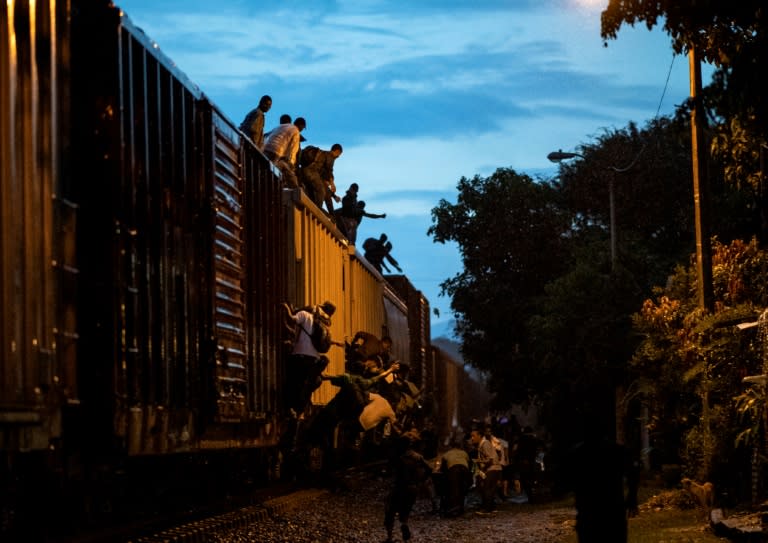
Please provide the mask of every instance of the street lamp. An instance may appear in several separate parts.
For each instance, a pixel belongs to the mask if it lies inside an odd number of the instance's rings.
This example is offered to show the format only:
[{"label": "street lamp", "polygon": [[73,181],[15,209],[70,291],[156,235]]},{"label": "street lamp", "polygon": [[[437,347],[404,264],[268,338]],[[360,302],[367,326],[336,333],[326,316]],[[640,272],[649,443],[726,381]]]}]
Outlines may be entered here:
[{"label": "street lamp", "polygon": [[584,156],[578,153],[570,152],[564,152],[561,150],[550,152],[546,157],[552,162],[558,163],[562,161],[578,157],[585,158]]},{"label": "street lamp", "polygon": [[[615,211],[614,188],[614,182],[613,175],[609,175],[608,185],[609,198],[610,236],[611,269],[615,271],[617,254],[616,247],[616,230]],[[558,163],[564,160],[569,160],[577,157],[587,160],[582,154],[571,152],[565,152],[559,150],[548,153],[547,157],[551,162]],[[608,167],[606,169],[614,171],[622,171],[617,168]]]}]

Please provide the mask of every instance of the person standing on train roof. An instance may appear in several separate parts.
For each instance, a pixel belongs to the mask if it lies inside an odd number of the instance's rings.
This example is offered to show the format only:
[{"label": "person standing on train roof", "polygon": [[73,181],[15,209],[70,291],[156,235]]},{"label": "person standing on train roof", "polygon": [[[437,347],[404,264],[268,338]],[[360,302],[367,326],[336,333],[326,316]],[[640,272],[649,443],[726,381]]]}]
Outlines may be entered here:
[{"label": "person standing on train roof", "polygon": [[[286,385],[285,390],[286,408],[293,411],[294,416],[298,416],[304,412],[310,401],[312,393],[322,384],[321,374],[328,364],[328,358],[319,352],[313,341],[312,337],[315,320],[320,320],[326,327],[330,327],[331,319],[336,309],[335,305],[330,301],[326,301],[313,308],[306,308],[295,310],[288,304],[281,304],[286,313],[286,317],[294,324],[294,335],[291,352],[286,370]],[[332,345],[345,346],[343,342],[330,341]]]},{"label": "person standing on train roof", "polygon": [[263,132],[265,120],[265,114],[271,109],[272,103],[272,97],[265,95],[261,97],[257,107],[253,109],[248,113],[239,127],[242,132],[248,135],[258,149],[263,149],[264,145],[264,134]]},{"label": "person standing on train roof", "polygon": [[301,142],[301,133],[306,127],[306,122],[303,117],[299,117],[291,124],[281,124],[270,132],[269,136],[265,141],[263,150],[266,157],[272,161],[281,172],[286,185],[292,188],[298,188],[298,180],[296,174],[296,164]]},{"label": "person standing on train roof", "polygon": [[357,202],[356,206],[351,215],[351,220],[348,221],[347,229],[349,233],[348,239],[353,246],[356,242],[357,230],[364,217],[375,219],[381,219],[386,218],[386,213],[377,214],[365,212],[366,202],[361,200]]},{"label": "person standing on train roof", "polygon": [[373,218],[386,218],[386,214],[376,214],[365,212],[365,201],[358,201],[359,184],[352,183],[341,200],[341,208],[336,211],[337,225],[342,232],[347,238],[350,243],[355,246],[358,227],[364,217]]}]

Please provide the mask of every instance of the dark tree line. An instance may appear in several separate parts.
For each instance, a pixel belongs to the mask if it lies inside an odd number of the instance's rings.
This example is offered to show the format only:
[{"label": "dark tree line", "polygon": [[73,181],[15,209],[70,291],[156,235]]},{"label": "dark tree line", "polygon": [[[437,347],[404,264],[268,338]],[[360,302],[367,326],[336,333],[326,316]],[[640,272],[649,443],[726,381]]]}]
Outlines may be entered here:
[{"label": "dark tree line", "polygon": [[[460,179],[456,204],[444,200],[432,211],[433,225],[429,231],[436,242],[457,242],[464,262],[464,271],[441,285],[451,298],[465,361],[487,372],[497,408],[534,401],[550,414],[549,426],[567,443],[574,408],[599,390],[606,395],[606,406],[617,386],[629,390],[640,376],[631,362],[644,337],[632,317],[666,284],[678,267],[688,265],[695,250],[688,122],[681,119],[656,119],[641,129],[634,125],[605,133],[578,151],[583,157],[562,165],[556,179],[534,179],[510,169],[500,169],[487,178]],[[711,177],[716,220],[712,231],[724,242],[748,237],[758,229],[753,195],[731,186],[722,175]],[[612,259],[609,184],[613,181],[617,254]],[[619,173],[609,166],[630,163],[640,154],[635,166]],[[614,414],[606,411],[606,426]],[[695,297],[695,287],[686,294]]]},{"label": "dark tree line", "polygon": [[[550,430],[565,443],[570,439],[570,414],[599,390],[609,425],[624,417],[628,423],[625,436],[629,441],[649,440],[657,462],[682,461],[691,476],[709,476],[734,450],[735,442],[760,433],[753,410],[756,403],[746,401],[742,376],[760,370],[761,344],[754,336],[736,333],[733,323],[757,318],[768,302],[767,256],[760,243],[765,241],[765,190],[759,158],[767,137],[768,113],[765,109],[765,9],[759,0],[690,2],[611,0],[602,17],[603,38],[616,38],[622,25],[642,22],[651,27],[663,20],[677,53],[694,46],[717,67],[714,80],[705,90],[710,148],[707,180],[712,193],[714,312],[708,315],[696,305],[694,211],[688,106],[682,106],[676,116],[608,131],[578,149],[580,157],[562,164],[555,179],[534,179],[510,169],[499,169],[489,177],[462,178],[458,183],[456,204],[443,199],[432,211],[433,226],[428,231],[436,242],[457,242],[464,262],[464,271],[442,283],[444,293],[450,296],[465,359],[488,374],[497,407],[535,401],[549,417]],[[608,195],[613,192],[613,224]],[[744,418],[752,412],[752,426]]]}]

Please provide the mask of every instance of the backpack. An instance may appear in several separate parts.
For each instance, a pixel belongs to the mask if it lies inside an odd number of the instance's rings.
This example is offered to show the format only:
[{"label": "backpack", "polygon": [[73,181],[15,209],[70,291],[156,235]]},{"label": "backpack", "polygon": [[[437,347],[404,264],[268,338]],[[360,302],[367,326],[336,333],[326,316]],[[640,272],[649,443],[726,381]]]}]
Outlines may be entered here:
[{"label": "backpack", "polygon": [[318,147],[310,145],[302,149],[300,156],[299,163],[301,167],[308,167],[312,165],[318,158],[320,149]]},{"label": "backpack", "polygon": [[363,243],[363,248],[365,252],[370,252],[377,248],[378,246],[378,240],[375,238],[367,238]]},{"label": "backpack", "polygon": [[326,353],[330,350],[331,344],[331,334],[327,322],[315,311],[313,315],[313,323],[310,335],[310,339],[315,349],[320,353]]}]

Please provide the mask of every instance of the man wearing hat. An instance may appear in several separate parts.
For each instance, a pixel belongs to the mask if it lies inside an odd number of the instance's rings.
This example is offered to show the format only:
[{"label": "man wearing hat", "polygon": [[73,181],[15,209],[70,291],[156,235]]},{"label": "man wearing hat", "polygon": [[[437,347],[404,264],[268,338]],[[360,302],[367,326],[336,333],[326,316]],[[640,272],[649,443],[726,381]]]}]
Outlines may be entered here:
[{"label": "man wearing hat", "polygon": [[[312,393],[319,387],[322,382],[320,375],[328,363],[328,358],[318,350],[312,339],[313,328],[317,319],[328,328],[331,324],[331,318],[336,309],[335,305],[328,300],[317,306],[295,310],[288,304],[281,304],[287,313],[287,318],[294,328],[294,335],[291,352],[286,370],[286,386],[285,391],[286,409],[291,410],[297,416],[304,412],[310,401]],[[330,341],[332,345],[345,346],[340,342]]]}]

